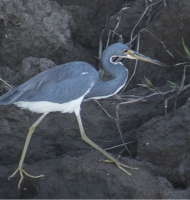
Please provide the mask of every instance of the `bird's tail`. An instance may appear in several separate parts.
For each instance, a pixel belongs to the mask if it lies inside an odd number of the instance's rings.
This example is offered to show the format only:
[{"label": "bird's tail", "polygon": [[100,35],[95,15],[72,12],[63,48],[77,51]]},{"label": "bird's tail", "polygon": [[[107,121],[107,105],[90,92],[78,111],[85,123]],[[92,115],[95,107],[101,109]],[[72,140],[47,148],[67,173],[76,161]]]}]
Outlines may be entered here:
[{"label": "bird's tail", "polygon": [[18,97],[22,96],[21,95],[16,88],[14,88],[10,90],[6,93],[1,96],[0,97],[0,105],[8,105],[14,103],[18,98]]}]

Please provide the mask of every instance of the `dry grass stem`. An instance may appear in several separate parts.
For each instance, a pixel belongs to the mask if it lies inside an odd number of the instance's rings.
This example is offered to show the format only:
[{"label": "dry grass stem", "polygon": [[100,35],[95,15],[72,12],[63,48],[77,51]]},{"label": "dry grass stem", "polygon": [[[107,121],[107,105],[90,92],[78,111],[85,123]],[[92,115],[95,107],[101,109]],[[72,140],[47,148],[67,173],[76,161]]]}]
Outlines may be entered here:
[{"label": "dry grass stem", "polygon": [[126,145],[133,143],[133,141],[132,141],[130,142],[129,142],[122,144],[111,147],[105,149],[103,150],[108,150],[120,147]]},{"label": "dry grass stem", "polygon": [[133,39],[133,35],[136,28],[146,13],[149,8],[158,3],[163,1],[164,0],[159,0],[161,1],[158,1],[154,3],[153,3],[148,6],[147,7],[142,15],[135,26],[134,27],[131,33],[131,37],[130,41],[134,40]]},{"label": "dry grass stem", "polygon": [[107,116],[114,120],[116,120],[116,118],[112,117],[105,109],[96,99],[95,101],[106,114]]},{"label": "dry grass stem", "polygon": [[189,84],[185,86],[184,85],[186,77],[186,68],[189,67],[190,67],[190,65],[185,65],[184,67],[182,79],[178,90],[177,93],[176,93],[170,97],[166,99],[164,103],[165,107],[165,115],[167,114],[168,102],[169,100],[175,98],[174,106],[174,110],[176,109],[177,105],[177,100],[179,95],[183,92],[189,89],[190,89],[190,84]]},{"label": "dry grass stem", "polygon": [[150,31],[144,28],[144,29],[141,30],[140,33],[143,31],[145,31],[149,33],[157,40],[161,43],[163,47],[169,55],[173,58],[175,58],[173,54],[168,50],[163,41],[162,41],[155,35]]},{"label": "dry grass stem", "polygon": [[[126,88],[132,79],[136,72],[138,61],[139,60],[135,60],[135,65],[133,73],[129,79],[124,87],[119,95],[123,93],[123,92]],[[139,50],[140,36],[139,34],[137,42],[137,47],[136,51],[138,52]]]}]

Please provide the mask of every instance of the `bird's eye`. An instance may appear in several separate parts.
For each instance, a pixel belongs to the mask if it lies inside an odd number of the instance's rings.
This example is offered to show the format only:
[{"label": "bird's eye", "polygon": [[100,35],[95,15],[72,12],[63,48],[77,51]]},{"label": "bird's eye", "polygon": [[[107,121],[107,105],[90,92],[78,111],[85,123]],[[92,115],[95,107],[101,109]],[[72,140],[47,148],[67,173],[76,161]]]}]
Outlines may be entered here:
[{"label": "bird's eye", "polygon": [[128,50],[126,49],[125,48],[124,53],[127,53]]}]

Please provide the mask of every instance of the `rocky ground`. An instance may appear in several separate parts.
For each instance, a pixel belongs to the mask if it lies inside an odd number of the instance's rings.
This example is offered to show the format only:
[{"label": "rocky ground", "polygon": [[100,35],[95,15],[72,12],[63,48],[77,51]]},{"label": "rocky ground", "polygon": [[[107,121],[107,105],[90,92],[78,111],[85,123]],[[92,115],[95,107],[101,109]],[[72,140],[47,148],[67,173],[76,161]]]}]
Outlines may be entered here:
[{"label": "rocky ground", "polygon": [[[119,111],[121,128],[125,142],[132,142],[128,147],[131,155],[122,147],[108,151],[116,157],[122,152],[120,160],[127,165],[138,168],[138,170],[127,170],[132,174],[132,178],[112,164],[98,161],[105,157],[81,140],[77,122],[74,114],[53,113],[48,115],[35,131],[26,156],[24,168],[30,173],[35,175],[44,174],[44,178],[38,179],[24,178],[20,190],[16,189],[19,179],[18,175],[8,182],[8,177],[17,167],[28,129],[40,115],[12,106],[0,106],[0,198],[112,198],[190,198],[190,155],[190,118],[189,113],[190,109],[189,90],[178,95],[176,107],[174,111],[174,99],[168,102],[168,114],[165,115],[164,103],[165,99],[169,98],[172,94],[165,96],[157,95],[150,98],[145,102],[141,102],[121,106]],[[81,60],[89,62],[98,70],[98,54],[100,37],[105,46],[109,30],[114,30],[117,26],[116,33],[109,43],[123,40],[126,43],[130,41],[131,32],[133,37],[141,30],[140,43],[140,53],[172,66],[167,69],[139,61],[135,75],[126,90],[131,95],[136,95],[148,91],[137,87],[137,83],[144,83],[144,75],[157,87],[162,91],[169,91],[169,85],[167,80],[180,84],[183,74],[183,66],[173,66],[174,64],[188,61],[185,57],[182,41],[183,36],[187,47],[190,43],[189,33],[190,27],[189,18],[190,2],[186,0],[151,1],[133,0],[104,0],[84,1],[70,0],[0,0],[0,77],[13,85],[18,85],[44,70],[56,65],[76,60]],[[82,118],[86,133],[92,140],[103,148],[111,147],[122,143],[115,121],[107,116],[98,105],[93,102],[83,102],[82,107]],[[118,101],[114,100],[105,100],[100,103],[114,117]],[[134,61],[125,60],[124,63],[128,68],[131,76],[134,69]],[[184,85],[188,85],[190,81],[189,69],[187,68]],[[146,2],[151,5],[144,16],[143,13],[147,7]],[[105,28],[104,35],[100,35]],[[152,32],[159,40],[153,37]],[[142,20],[137,24],[142,15]]]}]

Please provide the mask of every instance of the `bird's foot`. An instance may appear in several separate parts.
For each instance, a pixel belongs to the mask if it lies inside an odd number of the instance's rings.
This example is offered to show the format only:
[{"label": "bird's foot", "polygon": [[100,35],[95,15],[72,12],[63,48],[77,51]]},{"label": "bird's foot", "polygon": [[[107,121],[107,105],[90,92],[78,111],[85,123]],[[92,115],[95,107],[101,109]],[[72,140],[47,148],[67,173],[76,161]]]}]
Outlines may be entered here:
[{"label": "bird's foot", "polygon": [[138,168],[134,168],[121,163],[117,160],[113,159],[115,160],[99,160],[103,162],[115,163],[117,166],[119,168],[130,176],[132,176],[131,173],[130,173],[125,169],[123,168],[126,168],[134,170],[138,170]]},{"label": "bird's foot", "polygon": [[19,190],[22,181],[24,177],[23,174],[24,174],[29,177],[32,178],[39,178],[44,177],[44,175],[34,176],[29,174],[23,169],[21,169],[23,168],[19,166],[11,176],[9,176],[8,180],[9,180],[14,177],[17,173],[18,171],[20,174],[20,179],[18,184],[18,188]]}]

